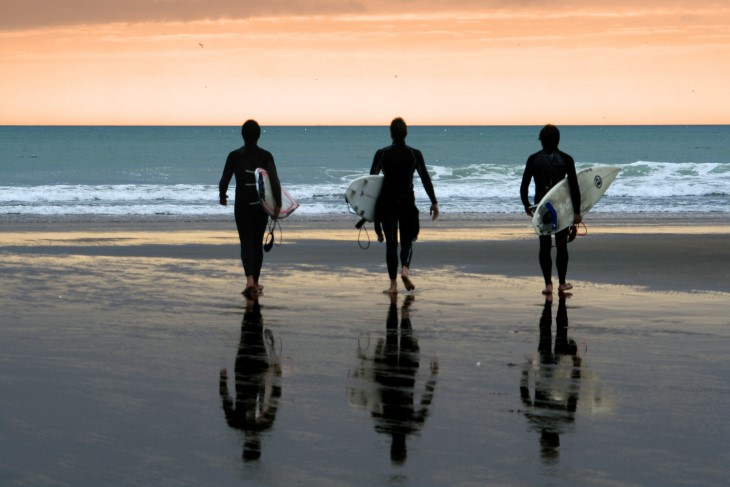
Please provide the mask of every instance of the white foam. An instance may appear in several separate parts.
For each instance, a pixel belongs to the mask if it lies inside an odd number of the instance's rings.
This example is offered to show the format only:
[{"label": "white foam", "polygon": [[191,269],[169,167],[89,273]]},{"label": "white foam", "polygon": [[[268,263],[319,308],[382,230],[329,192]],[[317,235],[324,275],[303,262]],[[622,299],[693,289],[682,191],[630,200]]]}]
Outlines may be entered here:
[{"label": "white foam", "polygon": [[[124,184],[120,185],[68,185],[0,186],[0,214],[72,214],[149,215],[160,214],[183,215],[215,215],[231,211],[218,205],[218,187],[214,185],[176,184]],[[730,212],[728,197],[730,193],[730,165],[722,163],[679,163],[639,161],[618,166],[623,170],[593,211],[630,213],[658,211]],[[458,213],[501,213],[522,212],[519,190],[523,166],[491,164],[471,164],[460,166],[428,166],[442,211]],[[300,214],[342,214],[348,211],[344,198],[344,192],[350,181],[365,174],[355,170],[322,170],[330,176],[320,173],[315,184],[284,184],[292,196],[300,202]],[[416,176],[414,183],[417,202],[422,211],[427,211],[429,202],[422,185]],[[236,187],[231,187],[228,192],[232,205]],[[578,163],[578,170],[595,164]]]}]

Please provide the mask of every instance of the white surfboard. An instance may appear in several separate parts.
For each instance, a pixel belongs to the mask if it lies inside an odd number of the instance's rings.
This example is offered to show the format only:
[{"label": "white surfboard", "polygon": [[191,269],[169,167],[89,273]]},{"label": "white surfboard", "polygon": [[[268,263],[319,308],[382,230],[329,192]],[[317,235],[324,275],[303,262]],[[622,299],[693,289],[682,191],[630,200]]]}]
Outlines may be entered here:
[{"label": "white surfboard", "polygon": [[[275,212],[276,202],[272,190],[271,185],[267,171],[258,167],[255,171],[255,175],[259,197],[264,210],[268,215],[273,217]],[[299,203],[282,187],[281,192],[282,205],[278,217],[280,219],[287,217],[299,207]]]},{"label": "white surfboard", "polygon": [[377,200],[381,190],[384,176],[380,175],[371,175],[358,178],[351,182],[345,193],[345,199],[352,209],[357,215],[370,222],[374,221]]},{"label": "white surfboard", "polygon": [[[567,228],[573,224],[574,214],[568,179],[566,178],[549,190],[537,206],[533,218],[533,224],[535,231],[538,235],[551,235]],[[581,197],[580,215],[584,216],[600,199],[618,175],[620,168],[609,166],[596,166],[578,171],[577,176]]]}]

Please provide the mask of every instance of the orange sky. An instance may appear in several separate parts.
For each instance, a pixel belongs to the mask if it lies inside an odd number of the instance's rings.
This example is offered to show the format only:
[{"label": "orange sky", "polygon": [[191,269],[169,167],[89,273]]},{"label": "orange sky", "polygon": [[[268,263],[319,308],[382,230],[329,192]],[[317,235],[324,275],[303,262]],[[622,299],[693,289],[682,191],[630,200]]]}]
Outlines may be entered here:
[{"label": "orange sky", "polygon": [[583,0],[557,7],[550,0],[297,0],[0,0],[0,124],[131,124],[236,125],[251,117],[265,124],[386,124],[398,114],[412,124],[663,124],[730,123],[730,4],[700,0],[673,1]]}]

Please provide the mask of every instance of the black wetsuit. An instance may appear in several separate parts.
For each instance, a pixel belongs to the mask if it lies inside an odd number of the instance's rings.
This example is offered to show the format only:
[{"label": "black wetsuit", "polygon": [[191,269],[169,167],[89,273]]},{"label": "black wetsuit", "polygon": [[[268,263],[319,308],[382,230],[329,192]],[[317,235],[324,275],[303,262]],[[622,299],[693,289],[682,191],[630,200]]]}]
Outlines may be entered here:
[{"label": "black wetsuit", "polygon": [[263,260],[263,252],[262,243],[268,220],[268,216],[263,209],[260,202],[254,172],[256,168],[261,168],[267,171],[273,194],[278,206],[281,206],[281,188],[273,157],[269,152],[250,142],[229,154],[225,166],[219,185],[219,190],[221,199],[225,198],[229,183],[234,174],[236,178],[235,217],[241,246],[241,258],[246,276],[253,276],[254,281],[258,282]]},{"label": "black wetsuit", "polygon": [[[525,168],[520,189],[521,200],[526,210],[531,206],[528,197],[528,191],[531,180],[535,181],[535,194],[534,203],[538,204],[548,191],[567,176],[569,184],[574,213],[579,215],[581,202],[574,161],[572,157],[566,153],[556,149],[551,151],[543,150],[531,155],[528,159]],[[568,260],[567,244],[569,228],[555,234],[557,249],[556,264],[560,284],[564,284],[566,279]],[[550,236],[539,236],[540,246],[539,261],[546,285],[551,284],[552,261],[551,256],[552,240]]]},{"label": "black wetsuit", "polygon": [[386,242],[386,259],[389,275],[392,281],[397,276],[398,254],[398,231],[400,230],[401,251],[400,260],[402,266],[410,267],[412,252],[412,244],[418,236],[419,230],[418,210],[415,204],[413,181],[414,173],[417,171],[432,204],[437,204],[433,185],[427,171],[422,153],[418,150],[410,147],[403,142],[396,142],[390,146],[380,149],[375,154],[370,174],[376,175],[383,171],[384,179],[376,210],[376,220],[382,224]]}]

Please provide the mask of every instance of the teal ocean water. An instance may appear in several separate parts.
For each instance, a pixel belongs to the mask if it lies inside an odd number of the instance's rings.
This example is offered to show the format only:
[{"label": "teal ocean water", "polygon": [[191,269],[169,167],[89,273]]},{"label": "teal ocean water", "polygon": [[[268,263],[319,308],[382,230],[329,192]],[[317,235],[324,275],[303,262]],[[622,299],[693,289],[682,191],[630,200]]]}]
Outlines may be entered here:
[{"label": "teal ocean water", "polygon": [[[0,126],[0,215],[113,215],[119,217],[141,215],[209,216],[227,214],[232,210],[217,205],[217,186],[228,151],[241,146],[240,127],[211,127]],[[713,126],[561,126],[561,149],[574,156],[579,169],[599,164],[616,165],[623,170],[606,195],[592,211],[612,213],[730,213],[730,125]],[[423,151],[443,213],[513,213],[522,211],[518,193],[521,176],[527,156],[539,149],[538,126],[410,126],[407,143]],[[390,143],[388,127],[327,126],[293,127],[265,127],[259,144],[273,153],[283,183],[300,204],[298,215],[329,215],[349,213],[342,194],[351,180],[368,173],[375,150]],[[417,198],[426,206],[426,195],[417,183]]]}]

